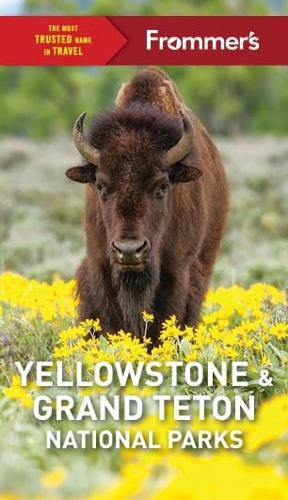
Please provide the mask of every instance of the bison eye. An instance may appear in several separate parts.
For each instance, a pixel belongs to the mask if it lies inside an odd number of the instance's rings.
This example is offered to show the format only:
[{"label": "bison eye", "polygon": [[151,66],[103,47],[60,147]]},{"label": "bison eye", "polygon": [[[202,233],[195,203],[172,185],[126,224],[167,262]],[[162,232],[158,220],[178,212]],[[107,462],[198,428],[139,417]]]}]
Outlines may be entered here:
[{"label": "bison eye", "polygon": [[96,189],[98,192],[102,192],[103,191],[103,187],[100,183],[96,183],[95,185]]},{"label": "bison eye", "polygon": [[107,188],[101,184],[100,183],[96,183],[95,186],[96,190],[99,194],[99,195],[103,201],[106,201],[108,195],[107,190]]},{"label": "bison eye", "polygon": [[168,190],[169,186],[169,184],[167,183],[163,183],[161,186],[157,187],[156,191],[155,192],[156,197],[162,199],[165,195]]}]

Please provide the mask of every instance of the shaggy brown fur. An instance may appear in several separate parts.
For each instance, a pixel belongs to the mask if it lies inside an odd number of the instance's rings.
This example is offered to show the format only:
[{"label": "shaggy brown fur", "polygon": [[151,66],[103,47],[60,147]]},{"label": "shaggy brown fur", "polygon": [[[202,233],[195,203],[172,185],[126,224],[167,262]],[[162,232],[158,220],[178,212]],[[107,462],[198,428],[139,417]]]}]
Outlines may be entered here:
[{"label": "shaggy brown fur", "polygon": [[[88,182],[86,198],[86,225],[87,255],[77,272],[78,290],[80,301],[80,319],[100,318],[104,331],[114,332],[122,328],[142,338],[144,324],[141,314],[144,309],[155,314],[155,322],[149,330],[153,343],[157,343],[162,322],[174,313],[181,324],[194,325],[198,322],[201,307],[223,232],[227,210],[227,185],[224,171],[218,151],[205,129],[194,115],[185,106],[168,76],[160,70],[149,68],[140,72],[127,84],[122,87],[117,97],[115,109],[93,120],[88,135],[91,144],[100,150],[101,160],[99,168],[87,163],[69,170],[67,175],[81,182]],[[151,246],[144,269],[138,272],[133,271],[121,272],[115,262],[111,245],[116,240],[148,240]],[[174,166],[168,168],[165,162],[165,152],[180,140],[182,132],[179,110],[185,110],[193,126],[193,145],[191,153]]]}]

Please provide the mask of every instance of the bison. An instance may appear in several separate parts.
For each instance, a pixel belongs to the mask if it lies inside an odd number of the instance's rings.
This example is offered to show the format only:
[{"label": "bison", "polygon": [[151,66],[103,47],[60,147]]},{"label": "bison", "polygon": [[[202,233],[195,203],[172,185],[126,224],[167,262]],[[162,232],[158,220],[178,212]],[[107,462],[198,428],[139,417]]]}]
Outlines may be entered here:
[{"label": "bison", "polygon": [[154,314],[155,320],[150,330],[152,345],[157,344],[162,322],[171,315],[175,315],[181,325],[197,325],[201,307],[223,233],[228,205],[227,184],[224,170],[218,150],[202,124],[185,105],[171,79],[158,68],[149,68],[138,72],[128,83],[121,87],[112,110],[94,118],[85,137],[83,130],[85,113],[81,114],[74,125],[73,134],[74,144],[83,157],[83,164],[68,169],[66,175],[74,181],[87,184],[85,225],[87,253],[77,272],[80,320],[100,318],[103,329],[109,333],[123,328],[141,339],[144,332],[143,309]]}]

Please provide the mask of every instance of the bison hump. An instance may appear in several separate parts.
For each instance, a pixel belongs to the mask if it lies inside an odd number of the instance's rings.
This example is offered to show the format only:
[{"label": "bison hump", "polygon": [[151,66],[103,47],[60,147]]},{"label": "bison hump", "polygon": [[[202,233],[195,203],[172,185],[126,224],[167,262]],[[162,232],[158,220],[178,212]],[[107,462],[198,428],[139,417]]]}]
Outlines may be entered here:
[{"label": "bison hump", "polygon": [[115,101],[116,107],[127,107],[135,103],[150,104],[159,108],[163,111],[174,116],[178,116],[182,108],[181,103],[182,101],[168,75],[161,70],[153,67],[138,72],[129,82],[122,84]]}]

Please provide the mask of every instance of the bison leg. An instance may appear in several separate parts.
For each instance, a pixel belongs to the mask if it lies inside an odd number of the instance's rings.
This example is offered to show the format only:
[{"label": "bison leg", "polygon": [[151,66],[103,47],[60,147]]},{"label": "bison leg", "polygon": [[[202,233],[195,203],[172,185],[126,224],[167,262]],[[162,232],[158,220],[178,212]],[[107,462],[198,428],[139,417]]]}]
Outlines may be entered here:
[{"label": "bison leg", "polygon": [[122,319],[121,314],[115,300],[115,297],[111,295],[111,288],[105,281],[103,275],[100,270],[96,275],[91,278],[91,273],[88,268],[88,261],[84,258],[76,274],[77,284],[77,293],[79,300],[79,321],[83,321],[87,319],[99,319],[104,333],[117,331],[122,324],[121,323]]},{"label": "bison leg", "polygon": [[173,314],[176,316],[177,320],[181,326],[187,325],[191,326],[195,326],[199,319],[202,302],[208,286],[210,274],[203,273],[201,263],[195,259],[188,269],[177,270],[177,274],[173,274],[168,272],[163,272],[161,276],[161,288],[158,293],[156,298],[155,309],[156,315],[159,319],[159,325]]},{"label": "bison leg", "polygon": [[169,318],[171,315],[175,315],[180,324],[184,325],[186,312],[188,294],[190,289],[189,280],[189,269],[178,269],[177,273],[165,270],[162,270],[161,277],[161,287],[157,292],[154,305],[155,319],[152,338],[153,342],[157,342],[161,328],[162,322]]},{"label": "bison leg", "polygon": [[77,271],[76,275],[77,283],[77,295],[79,299],[79,309],[78,311],[79,321],[83,321],[87,319],[96,319],[97,315],[95,312],[95,304],[93,307],[93,299],[91,295],[89,280],[88,267],[86,258],[84,259],[81,264]]},{"label": "bison leg", "polygon": [[192,264],[190,272],[190,288],[188,298],[186,314],[185,320],[185,324],[191,326],[196,326],[199,320],[201,309],[202,304],[209,285],[209,280],[211,273],[211,271],[203,273],[201,264],[198,260]]}]

